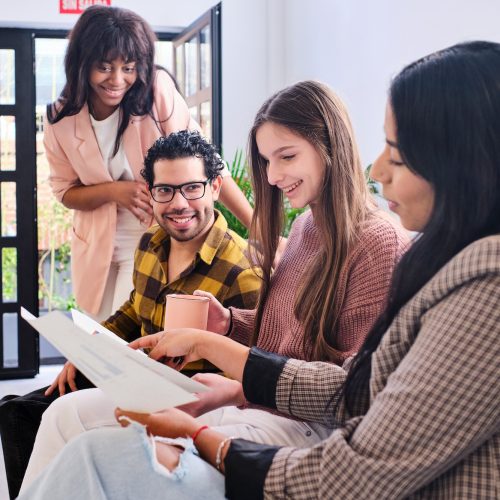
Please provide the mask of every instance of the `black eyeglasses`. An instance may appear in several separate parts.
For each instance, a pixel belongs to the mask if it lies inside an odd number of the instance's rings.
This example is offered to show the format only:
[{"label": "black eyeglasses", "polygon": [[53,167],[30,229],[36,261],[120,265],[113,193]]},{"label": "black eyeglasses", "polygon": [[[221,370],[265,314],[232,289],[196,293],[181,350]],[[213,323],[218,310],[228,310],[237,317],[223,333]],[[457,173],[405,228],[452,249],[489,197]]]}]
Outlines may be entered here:
[{"label": "black eyeglasses", "polygon": [[206,185],[209,183],[209,179],[204,181],[189,182],[178,185],[159,184],[153,186],[150,190],[151,195],[154,200],[159,203],[166,203],[172,201],[175,195],[176,191],[179,191],[186,200],[195,200],[204,197]]}]

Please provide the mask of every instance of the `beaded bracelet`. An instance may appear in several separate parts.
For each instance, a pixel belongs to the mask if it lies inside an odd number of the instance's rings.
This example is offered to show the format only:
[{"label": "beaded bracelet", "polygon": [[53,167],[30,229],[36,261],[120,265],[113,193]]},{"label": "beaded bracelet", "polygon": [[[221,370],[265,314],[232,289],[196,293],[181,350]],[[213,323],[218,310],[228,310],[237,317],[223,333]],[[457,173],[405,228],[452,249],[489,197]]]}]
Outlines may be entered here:
[{"label": "beaded bracelet", "polygon": [[193,442],[194,443],[199,434],[203,431],[209,428],[209,426],[207,425],[203,425],[195,431],[191,437],[191,438]]},{"label": "beaded bracelet", "polygon": [[220,443],[217,449],[215,460],[215,465],[216,469],[220,471],[220,468],[222,460],[222,452],[223,450],[225,445],[233,439],[235,439],[235,436],[230,436],[232,437],[227,437],[223,440]]}]

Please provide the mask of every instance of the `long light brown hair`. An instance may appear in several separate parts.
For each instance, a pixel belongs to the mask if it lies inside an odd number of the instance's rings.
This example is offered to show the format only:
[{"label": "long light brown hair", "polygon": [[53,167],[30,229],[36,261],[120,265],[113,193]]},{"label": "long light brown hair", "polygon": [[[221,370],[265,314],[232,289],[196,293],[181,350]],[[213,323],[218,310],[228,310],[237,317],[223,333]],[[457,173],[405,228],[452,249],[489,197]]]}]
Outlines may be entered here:
[{"label": "long light brown hair", "polygon": [[266,122],[275,123],[304,138],[315,147],[326,165],[322,190],[318,195],[313,214],[322,244],[320,251],[305,270],[295,297],[294,313],[305,329],[304,348],[309,339],[313,346],[312,359],[335,359],[337,327],[346,292],[346,284],[339,279],[349,253],[356,242],[363,223],[369,214],[371,203],[351,125],[345,106],[329,87],[314,81],[303,81],[278,92],[266,101],[258,112],[250,133],[248,150],[255,200],[255,208],[251,226],[250,238],[260,242],[257,250],[251,250],[252,259],[263,269],[263,280],[251,345],[257,343],[265,302],[269,292],[273,261],[285,221],[285,216],[282,191],[268,182],[265,162],[259,152],[256,140],[256,132]]}]

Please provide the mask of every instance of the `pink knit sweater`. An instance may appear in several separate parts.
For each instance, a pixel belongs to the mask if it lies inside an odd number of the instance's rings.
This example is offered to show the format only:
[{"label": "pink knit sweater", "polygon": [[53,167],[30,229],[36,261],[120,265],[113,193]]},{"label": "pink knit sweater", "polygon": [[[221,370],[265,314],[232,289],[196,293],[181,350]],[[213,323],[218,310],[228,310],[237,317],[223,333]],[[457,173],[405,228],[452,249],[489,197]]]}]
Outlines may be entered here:
[{"label": "pink knit sweater", "polygon": [[[384,305],[389,286],[393,268],[409,243],[409,236],[399,225],[382,212],[377,212],[367,223],[358,243],[351,254],[339,280],[339,285],[347,287],[344,304],[339,321],[336,363],[340,364],[348,357],[357,352],[370,328]],[[286,248],[273,276],[263,315],[257,346],[265,350],[297,359],[311,360],[312,346],[308,343],[305,350],[303,346],[304,330],[295,317],[293,311],[296,292],[300,285],[301,276],[308,263],[317,253],[321,245],[311,211],[308,211],[296,219],[291,230]],[[255,310],[243,310],[232,308],[232,328],[229,336],[238,342],[248,345],[253,329]]]}]

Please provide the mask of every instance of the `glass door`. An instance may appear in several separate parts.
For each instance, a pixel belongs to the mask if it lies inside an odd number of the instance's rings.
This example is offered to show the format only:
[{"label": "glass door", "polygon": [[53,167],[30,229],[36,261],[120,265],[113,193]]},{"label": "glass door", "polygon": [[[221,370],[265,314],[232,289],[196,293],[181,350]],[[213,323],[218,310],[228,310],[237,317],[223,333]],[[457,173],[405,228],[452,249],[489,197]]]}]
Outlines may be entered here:
[{"label": "glass door", "polygon": [[204,134],[220,149],[222,140],[221,103],[221,4],[217,4],[173,39],[174,57],[174,73],[181,91],[186,99],[191,115],[199,124]]},{"label": "glass door", "polygon": [[30,377],[38,373],[39,364],[38,347],[38,335],[20,318],[19,307],[23,306],[38,314],[36,261],[36,247],[37,232],[36,219],[35,136],[33,68],[33,39],[30,33],[21,30],[3,29],[0,33],[0,221],[1,281],[0,306],[0,379]]}]

